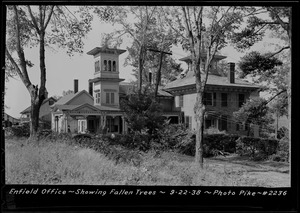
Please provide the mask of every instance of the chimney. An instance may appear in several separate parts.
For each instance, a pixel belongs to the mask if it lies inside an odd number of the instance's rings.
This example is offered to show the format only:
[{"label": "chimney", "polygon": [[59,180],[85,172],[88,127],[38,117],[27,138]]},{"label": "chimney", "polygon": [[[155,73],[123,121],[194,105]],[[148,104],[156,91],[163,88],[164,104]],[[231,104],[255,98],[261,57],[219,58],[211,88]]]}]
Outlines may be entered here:
[{"label": "chimney", "polygon": [[93,82],[89,82],[89,93],[92,97],[93,95]]},{"label": "chimney", "polygon": [[75,95],[78,91],[78,79],[74,79],[74,93]]},{"label": "chimney", "polygon": [[230,62],[229,65],[229,69],[230,67],[228,74],[228,82],[232,84],[236,83],[235,82],[235,63]]}]

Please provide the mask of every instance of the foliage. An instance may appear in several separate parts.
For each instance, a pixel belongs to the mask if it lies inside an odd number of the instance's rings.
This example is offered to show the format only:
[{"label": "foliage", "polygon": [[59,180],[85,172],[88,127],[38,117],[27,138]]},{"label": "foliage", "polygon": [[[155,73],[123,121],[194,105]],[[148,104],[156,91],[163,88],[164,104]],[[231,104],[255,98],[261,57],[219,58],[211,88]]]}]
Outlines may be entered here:
[{"label": "foliage", "polygon": [[161,128],[165,118],[162,117],[162,110],[160,105],[154,99],[152,95],[147,88],[146,88],[143,94],[139,93],[133,93],[129,95],[126,99],[121,100],[121,108],[125,113],[125,121],[127,122],[128,126],[132,132],[136,132],[142,133],[142,130],[148,132],[146,133],[152,136],[156,134],[157,130]]},{"label": "foliage", "polygon": [[[204,142],[203,146],[204,150],[203,156],[208,157],[225,154],[226,153],[235,153],[236,144],[236,140],[240,137],[236,135],[218,134],[206,134],[204,137]],[[189,133],[186,137],[177,144],[175,146],[176,150],[180,153],[189,155],[194,156],[195,152],[195,136],[193,133]]]},{"label": "foliage", "polygon": [[[30,133],[31,137],[36,139],[39,125],[39,111],[40,107],[47,95],[46,84],[46,72],[45,47],[51,47],[54,45],[67,50],[68,55],[72,55],[76,52],[82,53],[83,45],[83,39],[87,33],[91,30],[91,24],[92,16],[83,9],[75,10],[70,9],[65,6],[51,5],[28,6],[22,5],[12,5],[7,6],[6,33],[6,45],[5,49],[6,61],[6,72],[12,73],[16,72],[27,89],[31,97],[31,116]],[[30,60],[30,56],[25,54],[27,48],[36,48],[39,54],[40,74],[40,87],[32,82],[27,71],[35,65]]]},{"label": "foliage", "polygon": [[267,159],[270,155],[275,154],[277,150],[279,145],[279,141],[275,139],[256,138],[248,137],[241,137],[237,140],[236,149],[238,154],[241,155],[245,155],[249,156],[254,160],[263,160]]},{"label": "foliage", "polygon": [[[107,21],[113,24],[119,24],[122,28],[121,30],[117,30],[112,33],[103,35],[103,43],[111,47],[118,46],[122,43],[126,36],[132,40],[132,45],[127,47],[128,55],[125,60],[125,66],[130,65],[134,67],[133,71],[135,76],[138,78],[140,67],[142,67],[142,77],[144,82],[149,82],[148,76],[151,71],[153,74],[153,79],[156,79],[157,68],[159,63],[158,53],[149,50],[150,48],[156,50],[162,50],[165,52],[170,52],[172,45],[176,43],[176,38],[172,31],[168,30],[165,23],[162,20],[162,16],[157,6],[132,6],[128,7],[120,6],[108,6],[106,7],[95,7],[94,12],[103,20],[103,13],[106,14]],[[182,71],[180,65],[173,58],[168,55],[166,55],[162,64],[162,76],[163,82],[167,82],[171,80]]]},{"label": "foliage", "polygon": [[[264,131],[266,132],[271,131],[270,126],[274,121],[274,120],[269,112],[270,110],[266,103],[268,102],[264,99],[259,97],[253,97],[255,98],[250,98],[238,111],[233,113],[235,119],[236,119],[240,122],[245,124],[246,125],[252,124],[257,125]],[[249,137],[249,132],[248,135]]]},{"label": "foliage", "polygon": [[290,20],[290,8],[286,7],[272,7],[269,6],[265,7],[245,7],[240,10],[245,11],[248,15],[243,18],[246,23],[245,27],[238,30],[232,32],[230,36],[231,42],[238,50],[242,51],[251,47],[256,43],[262,40],[268,30],[275,32],[279,32],[279,34],[282,38],[289,33],[286,30]]},{"label": "foliage", "polygon": [[266,54],[261,54],[257,51],[253,51],[242,57],[240,63],[239,61],[239,66],[242,71],[242,78],[249,74],[256,75],[263,75],[268,78],[269,77],[273,76],[277,71],[276,69],[273,69],[277,66],[279,66],[283,64],[280,60],[275,57],[271,56],[271,54],[270,53]]},{"label": "foliage", "polygon": [[13,137],[29,137],[30,133],[30,128],[29,123],[24,123],[24,124],[8,127],[5,129],[5,134]]}]

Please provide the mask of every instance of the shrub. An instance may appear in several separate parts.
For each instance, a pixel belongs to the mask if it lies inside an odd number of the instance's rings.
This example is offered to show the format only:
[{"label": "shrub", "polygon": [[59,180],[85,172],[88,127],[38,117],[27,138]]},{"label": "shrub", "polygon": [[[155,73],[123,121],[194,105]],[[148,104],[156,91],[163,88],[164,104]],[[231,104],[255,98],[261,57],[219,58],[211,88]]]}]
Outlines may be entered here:
[{"label": "shrub", "polygon": [[279,162],[279,161],[282,162],[288,162],[289,160],[289,140],[286,137],[282,138],[279,142],[279,144],[278,149],[276,153],[270,156],[270,160],[276,161]]},{"label": "shrub", "polygon": [[[219,151],[234,153],[235,151],[236,141],[238,137],[237,135],[215,134],[206,134],[205,136],[204,134],[203,153],[204,157],[209,157],[217,155],[221,152]],[[191,133],[187,134],[185,138],[179,143],[175,146],[179,152],[183,154],[192,155],[192,157],[195,153],[195,138],[196,140],[195,134]]]},{"label": "shrub", "polygon": [[240,155],[246,155],[251,157],[252,159],[257,160],[263,160],[265,159],[269,156],[273,154],[277,151],[279,145],[278,140],[272,139],[259,138],[247,137],[240,137],[237,141],[236,150],[237,148],[237,153]]},{"label": "shrub", "polygon": [[30,127],[29,123],[23,123],[25,124],[14,126],[12,126],[5,129],[5,130],[7,133],[7,135],[19,137],[29,137],[30,135]]}]

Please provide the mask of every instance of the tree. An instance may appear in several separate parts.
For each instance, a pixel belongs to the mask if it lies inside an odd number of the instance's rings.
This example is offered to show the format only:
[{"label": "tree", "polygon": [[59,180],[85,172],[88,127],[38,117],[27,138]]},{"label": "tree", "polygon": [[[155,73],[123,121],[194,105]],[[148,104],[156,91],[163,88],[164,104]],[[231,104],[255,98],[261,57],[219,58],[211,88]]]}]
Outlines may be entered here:
[{"label": "tree", "polygon": [[[204,7],[183,7],[163,8],[166,20],[172,30],[180,39],[180,41],[184,49],[188,50],[191,55],[192,64],[192,68],[195,74],[196,92],[197,96],[194,108],[195,116],[197,125],[196,130],[196,145],[195,162],[203,169],[203,140],[204,120],[205,106],[203,102],[203,98],[210,65],[213,58],[217,51],[224,47],[226,43],[226,37],[242,22],[242,12],[236,7]],[[206,53],[205,64],[201,70],[201,61],[200,54],[204,52]]]},{"label": "tree", "polygon": [[62,95],[65,96],[70,94],[74,94],[74,91],[72,90],[66,90],[68,91],[63,91]]},{"label": "tree", "polygon": [[[254,97],[256,98],[251,98],[245,103],[243,105],[237,112],[234,112],[234,118],[241,123],[244,123],[245,125],[250,126],[251,124],[258,125],[263,132],[268,133],[272,130],[270,126],[274,121],[270,113],[270,109],[267,105],[268,101],[264,99],[259,97]],[[248,128],[248,136],[250,136],[250,128]]]},{"label": "tree", "polygon": [[162,115],[162,111],[161,106],[156,102],[152,100],[154,95],[149,88],[145,87],[143,92],[141,93],[137,91],[129,95],[128,95],[126,99],[122,99],[121,104],[121,108],[125,113],[125,121],[127,122],[128,126],[131,130],[135,132],[135,131],[140,132],[146,129],[148,134],[153,136],[162,126],[164,122],[164,119]]},{"label": "tree", "polygon": [[[66,49],[68,54],[71,55],[75,52],[82,53],[83,43],[83,39],[86,34],[91,28],[90,24],[92,17],[82,8],[74,13],[80,13],[80,17],[75,16],[67,7],[63,6],[48,5],[30,6],[22,6],[15,5],[11,6],[7,6],[7,19],[6,23],[7,29],[7,37],[5,51],[7,59],[6,63],[10,63],[7,68],[16,72],[29,92],[31,99],[31,113],[30,134],[30,138],[37,141],[37,135],[39,124],[39,110],[42,103],[46,97],[46,75],[45,52],[45,47],[55,45]],[[34,66],[28,58],[26,58],[26,48],[31,48],[39,46],[39,53],[40,85],[31,83],[28,73],[28,68]]]},{"label": "tree", "polygon": [[[158,57],[157,53],[148,49],[161,50],[165,52],[170,52],[172,44],[176,43],[176,38],[170,30],[166,30],[165,23],[162,21],[160,12],[156,6],[150,6],[113,7],[107,6],[109,7],[97,7],[94,11],[102,17],[103,11],[107,11],[107,20],[111,23],[120,25],[121,29],[114,32],[108,35],[104,35],[110,40],[110,46],[118,45],[122,43],[122,38],[128,37],[133,40],[132,45],[127,47],[128,52],[128,56],[125,60],[125,66],[130,65],[134,67],[133,71],[138,81],[139,92],[143,91],[141,87],[149,84],[149,73],[153,73],[153,79],[158,79],[157,75],[161,57]],[[161,71],[164,82],[167,82],[174,78],[177,74],[181,72],[180,64],[177,64],[169,55],[165,55],[163,63],[161,63]],[[172,71],[170,73],[170,67],[172,67]]]},{"label": "tree", "polygon": [[[262,7],[258,8],[253,9],[259,11],[264,14],[268,17],[262,18],[251,16],[249,17],[247,26],[239,33],[233,34],[233,44],[236,44],[237,49],[246,49],[250,47],[262,38],[262,37],[267,30],[271,31],[276,37],[280,38],[285,41],[286,41],[287,45],[281,46],[277,51],[272,53],[271,56],[274,56],[278,54],[287,49],[289,49],[289,56],[291,56],[292,50],[292,7]],[[288,82],[287,83],[287,87],[288,111],[288,116],[291,117],[291,97],[292,93],[291,88],[291,65],[289,68],[284,70],[286,71],[284,81]],[[293,63],[290,57],[289,65]],[[289,121],[289,130],[291,130],[291,124]],[[291,138],[291,131],[289,131],[289,138]],[[290,152],[291,150],[291,139],[290,141]],[[247,39],[248,40],[252,41],[247,43]]]}]

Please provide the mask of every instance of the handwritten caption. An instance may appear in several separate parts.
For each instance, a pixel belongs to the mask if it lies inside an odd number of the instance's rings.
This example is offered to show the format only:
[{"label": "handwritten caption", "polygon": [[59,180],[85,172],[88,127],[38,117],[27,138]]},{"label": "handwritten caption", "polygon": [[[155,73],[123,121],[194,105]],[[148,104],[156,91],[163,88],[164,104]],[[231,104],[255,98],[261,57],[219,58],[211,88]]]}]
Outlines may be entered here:
[{"label": "handwritten caption", "polygon": [[64,190],[57,188],[39,189],[41,188],[21,188],[19,189],[11,188],[7,194],[14,195],[65,195],[69,194],[76,195],[90,195],[105,196],[109,195],[122,196],[153,196],[158,195],[181,196],[199,196],[203,195],[218,196],[246,196],[250,197],[259,196],[286,196],[288,192],[284,190],[264,190],[260,191],[242,190],[215,190],[217,189],[209,190],[180,190],[176,189],[164,190],[152,190],[134,189],[136,190],[119,189],[111,188],[113,189],[105,190],[97,189],[89,190],[81,188],[69,190]]}]

